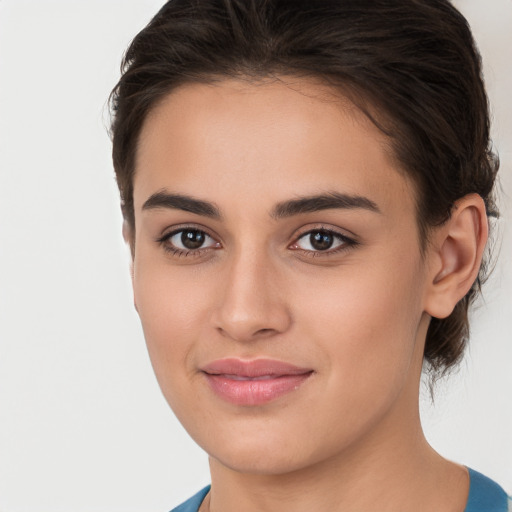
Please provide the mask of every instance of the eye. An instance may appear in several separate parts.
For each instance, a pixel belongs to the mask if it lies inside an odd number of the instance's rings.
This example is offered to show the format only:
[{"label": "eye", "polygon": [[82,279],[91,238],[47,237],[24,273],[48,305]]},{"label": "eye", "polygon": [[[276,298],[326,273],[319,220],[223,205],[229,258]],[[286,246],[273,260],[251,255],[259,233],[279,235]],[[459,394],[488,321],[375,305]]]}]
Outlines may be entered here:
[{"label": "eye", "polygon": [[355,241],[339,233],[325,229],[316,229],[308,232],[299,237],[295,243],[291,247],[291,249],[300,250],[312,253],[318,253],[322,252],[327,253],[332,253],[350,246],[355,245]]},{"label": "eye", "polygon": [[181,228],[183,229],[176,230],[162,237],[158,242],[162,243],[167,251],[180,255],[188,255],[205,249],[221,247],[219,243],[204,231],[194,228]]}]

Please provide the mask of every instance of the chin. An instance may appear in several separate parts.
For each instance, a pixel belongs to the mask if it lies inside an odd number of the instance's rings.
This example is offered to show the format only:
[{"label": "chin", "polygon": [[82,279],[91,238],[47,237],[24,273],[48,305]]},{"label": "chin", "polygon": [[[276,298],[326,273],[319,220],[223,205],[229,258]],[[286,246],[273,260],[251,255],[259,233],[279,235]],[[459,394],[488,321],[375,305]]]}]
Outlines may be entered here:
[{"label": "chin", "polygon": [[223,466],[238,473],[245,474],[275,476],[293,473],[311,465],[311,463],[305,455],[297,454],[291,454],[285,450],[274,447],[252,447],[248,446],[241,449],[231,450],[213,451],[216,453],[209,453],[210,457]]},{"label": "chin", "polygon": [[326,439],[326,443],[312,442],[314,438],[291,421],[284,425],[277,425],[272,422],[266,422],[255,424],[249,430],[246,420],[245,425],[239,422],[240,428],[231,429],[227,428],[211,429],[207,436],[201,435],[193,436],[195,441],[201,446],[216,463],[237,473],[246,474],[275,476],[288,474],[303,470],[320,463],[339,451],[343,451],[343,442],[338,434],[336,440]]}]

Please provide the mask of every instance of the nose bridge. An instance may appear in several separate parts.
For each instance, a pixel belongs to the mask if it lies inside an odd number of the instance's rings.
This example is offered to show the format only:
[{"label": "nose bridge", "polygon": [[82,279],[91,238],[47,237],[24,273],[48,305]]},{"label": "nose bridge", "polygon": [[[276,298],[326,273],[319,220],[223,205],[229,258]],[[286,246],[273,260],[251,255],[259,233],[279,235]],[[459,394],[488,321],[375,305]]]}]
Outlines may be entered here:
[{"label": "nose bridge", "polygon": [[279,270],[265,250],[261,247],[257,248],[246,245],[237,249],[227,261],[225,271],[216,318],[216,327],[225,335],[238,341],[250,340],[257,337],[267,336],[285,331],[290,322],[290,315],[284,297],[279,293],[278,284],[278,278]]}]

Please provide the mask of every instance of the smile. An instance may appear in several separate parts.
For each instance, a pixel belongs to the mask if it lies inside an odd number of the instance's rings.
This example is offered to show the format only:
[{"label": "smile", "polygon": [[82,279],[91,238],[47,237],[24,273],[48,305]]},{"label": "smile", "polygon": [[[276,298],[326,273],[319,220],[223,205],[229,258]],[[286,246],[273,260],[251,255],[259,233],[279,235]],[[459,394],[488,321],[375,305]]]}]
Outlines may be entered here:
[{"label": "smile", "polygon": [[266,359],[260,359],[249,361],[244,361],[237,359],[225,359],[212,362],[201,369],[210,387],[214,393],[222,399],[233,404],[243,406],[258,406],[272,401],[297,389],[314,373],[312,369],[301,368],[284,362]]}]

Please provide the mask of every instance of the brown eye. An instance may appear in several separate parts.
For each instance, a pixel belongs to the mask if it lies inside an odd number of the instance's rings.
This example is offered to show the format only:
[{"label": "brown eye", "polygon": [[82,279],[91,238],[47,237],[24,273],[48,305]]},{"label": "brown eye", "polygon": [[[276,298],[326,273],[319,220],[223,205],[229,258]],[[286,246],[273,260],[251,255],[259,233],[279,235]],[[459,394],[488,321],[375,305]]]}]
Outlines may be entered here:
[{"label": "brown eye", "polygon": [[320,232],[314,232],[310,233],[309,238],[309,242],[311,246],[314,250],[322,251],[327,250],[331,248],[334,242],[334,237],[331,233],[319,231]]},{"label": "brown eye", "polygon": [[316,253],[334,253],[337,249],[341,249],[356,245],[355,241],[337,232],[325,229],[316,229],[303,234],[303,235],[298,238],[291,248],[296,250],[299,249],[313,254]]},{"label": "brown eye", "polygon": [[219,245],[213,238],[203,231],[192,228],[184,228],[174,232],[162,239],[161,242],[168,246],[174,250],[186,252],[189,251],[218,247]]},{"label": "brown eye", "polygon": [[181,234],[181,242],[184,247],[188,249],[197,249],[201,247],[204,243],[205,239],[205,233],[200,231],[194,230],[184,230]]}]

